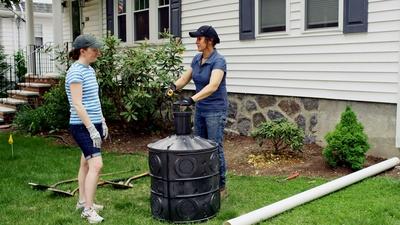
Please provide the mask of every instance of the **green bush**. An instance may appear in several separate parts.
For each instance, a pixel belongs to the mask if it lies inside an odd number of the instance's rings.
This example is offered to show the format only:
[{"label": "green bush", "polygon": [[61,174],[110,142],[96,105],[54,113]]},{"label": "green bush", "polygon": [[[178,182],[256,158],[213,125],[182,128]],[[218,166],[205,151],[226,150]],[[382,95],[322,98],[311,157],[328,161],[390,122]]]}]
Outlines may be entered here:
[{"label": "green bush", "polygon": [[24,82],[25,78],[25,74],[27,73],[27,70],[25,58],[24,54],[22,50],[18,50],[14,55],[14,60],[15,64],[14,66],[15,74],[17,75],[19,83],[20,82]]},{"label": "green bush", "polygon": [[341,114],[341,118],[340,122],[336,125],[336,129],[332,132],[329,132],[325,137],[327,144],[323,151],[323,154],[327,162],[330,166],[335,167],[342,165],[347,166],[355,170],[361,169],[365,160],[365,154],[370,147],[367,136],[363,130],[363,126],[357,119],[356,115],[348,105],[345,111]]},{"label": "green bush", "polygon": [[120,49],[117,51],[120,42],[114,36],[109,36],[104,39],[104,46],[102,50],[102,55],[97,61],[94,66],[97,74],[101,93],[102,105],[104,109],[104,113],[107,120],[111,118],[125,120],[132,128],[152,130],[165,126],[162,115],[162,110],[169,107],[163,107],[168,102],[164,95],[165,88],[182,73],[183,69],[182,64],[182,55],[184,48],[181,42],[176,40],[171,36],[164,34],[166,41],[159,45],[152,45],[146,42],[139,44],[137,47]]},{"label": "green bush", "polygon": [[0,45],[0,73],[4,71],[4,70],[8,68],[9,65],[6,60],[7,55],[5,53],[4,46]]},{"label": "green bush", "polygon": [[[284,118],[282,119],[270,121],[266,121],[260,124],[255,130],[251,132],[251,136],[255,138],[261,146],[266,141],[270,141],[273,146],[273,150],[274,154],[279,154],[282,150],[287,149],[294,151],[301,151],[303,144],[304,138],[304,134],[303,130],[293,123],[288,121],[288,120]],[[263,152],[266,154],[266,151]]]}]

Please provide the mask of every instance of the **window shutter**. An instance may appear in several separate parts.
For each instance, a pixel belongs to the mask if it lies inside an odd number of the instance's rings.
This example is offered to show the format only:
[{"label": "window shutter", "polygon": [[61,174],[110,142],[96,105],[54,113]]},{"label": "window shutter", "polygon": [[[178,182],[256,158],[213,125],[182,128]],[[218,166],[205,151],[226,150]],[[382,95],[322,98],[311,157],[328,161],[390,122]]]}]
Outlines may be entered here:
[{"label": "window shutter", "polygon": [[344,17],[343,32],[345,33],[366,32],[368,31],[368,0],[344,0]]},{"label": "window shutter", "polygon": [[244,40],[255,39],[255,0],[240,0],[239,3],[239,36],[240,40]]},{"label": "window shutter", "polygon": [[110,32],[112,36],[114,33],[114,1],[112,0],[106,0],[106,22],[107,36],[109,31]]},{"label": "window shutter", "polygon": [[170,7],[170,31],[173,36],[177,37],[181,37],[181,0],[171,0]]}]

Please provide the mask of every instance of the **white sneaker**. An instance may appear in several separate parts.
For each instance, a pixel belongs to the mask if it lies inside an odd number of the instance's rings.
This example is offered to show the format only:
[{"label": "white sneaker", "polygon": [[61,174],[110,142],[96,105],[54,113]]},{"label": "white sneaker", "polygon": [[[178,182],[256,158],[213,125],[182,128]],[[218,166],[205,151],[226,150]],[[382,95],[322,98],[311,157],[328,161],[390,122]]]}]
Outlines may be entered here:
[{"label": "white sneaker", "polygon": [[[93,203],[93,206],[92,206],[95,211],[98,212],[102,211],[104,208],[104,206],[102,205],[97,204]],[[83,210],[84,208],[85,202],[80,202],[78,201],[76,205],[76,210]]]},{"label": "white sneaker", "polygon": [[90,224],[93,224],[102,222],[104,219],[104,218],[97,214],[97,213],[92,206],[91,208],[87,209],[84,209],[81,214],[82,219],[83,218],[86,218]]}]

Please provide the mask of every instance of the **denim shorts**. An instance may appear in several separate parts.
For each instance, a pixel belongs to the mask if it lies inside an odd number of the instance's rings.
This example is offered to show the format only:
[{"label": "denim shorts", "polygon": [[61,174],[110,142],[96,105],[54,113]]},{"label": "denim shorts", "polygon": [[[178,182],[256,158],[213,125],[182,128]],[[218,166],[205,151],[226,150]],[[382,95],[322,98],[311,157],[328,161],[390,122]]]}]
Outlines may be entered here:
[{"label": "denim shorts", "polygon": [[[84,124],[74,125],[70,124],[69,129],[69,130],[71,134],[83,153],[86,160],[99,156],[101,156],[101,153],[100,148],[93,147],[93,142],[87,129]],[[99,124],[94,124],[95,127],[99,132],[103,139],[102,132],[102,125],[101,123]]]}]

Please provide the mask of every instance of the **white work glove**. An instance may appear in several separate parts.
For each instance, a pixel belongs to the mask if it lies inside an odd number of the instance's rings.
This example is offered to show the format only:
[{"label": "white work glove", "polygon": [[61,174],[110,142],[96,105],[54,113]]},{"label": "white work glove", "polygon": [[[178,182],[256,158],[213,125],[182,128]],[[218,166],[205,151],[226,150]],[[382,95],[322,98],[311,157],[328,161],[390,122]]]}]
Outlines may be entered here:
[{"label": "white work glove", "polygon": [[100,134],[97,130],[93,124],[88,127],[87,128],[88,131],[93,142],[93,147],[100,148],[101,148],[101,142],[102,142]]},{"label": "white work glove", "polygon": [[105,140],[108,136],[108,131],[109,131],[106,123],[105,120],[102,120],[102,124],[103,136]]}]

